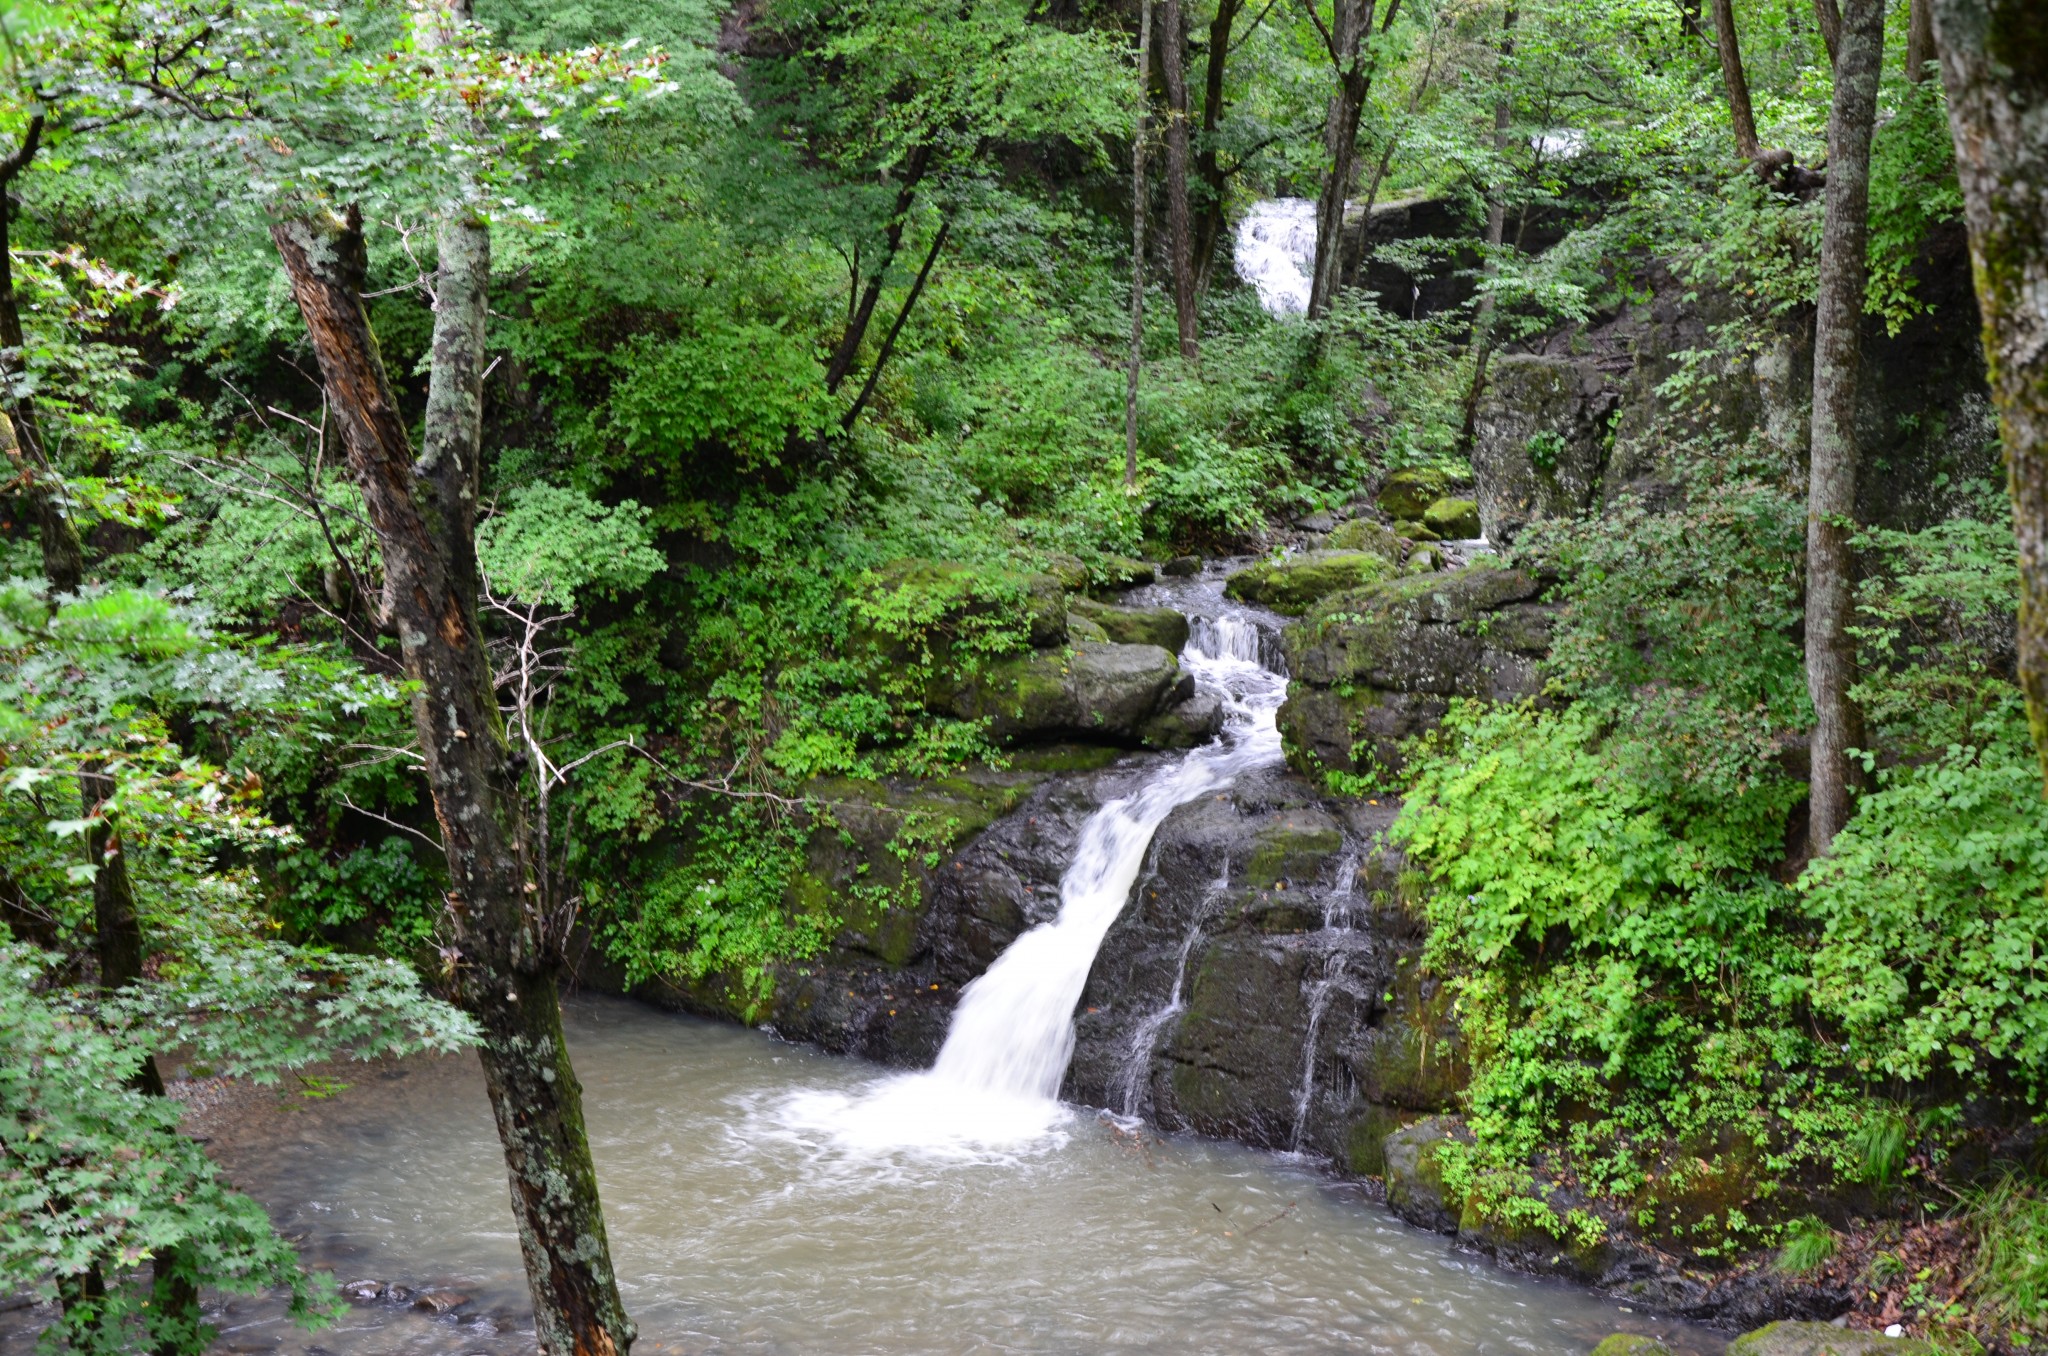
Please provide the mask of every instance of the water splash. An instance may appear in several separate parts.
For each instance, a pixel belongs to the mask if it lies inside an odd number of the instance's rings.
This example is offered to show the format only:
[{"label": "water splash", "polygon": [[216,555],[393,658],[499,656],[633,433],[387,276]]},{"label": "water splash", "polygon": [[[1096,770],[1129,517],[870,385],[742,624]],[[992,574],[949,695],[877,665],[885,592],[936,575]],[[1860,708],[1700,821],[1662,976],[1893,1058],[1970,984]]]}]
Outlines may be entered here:
[{"label": "water splash", "polygon": [[909,1149],[970,1158],[1043,1139],[1068,1116],[1055,1098],[1075,1046],[1074,1014],[1101,943],[1129,897],[1155,831],[1174,808],[1228,784],[1243,772],[1281,762],[1283,752],[1275,718],[1288,686],[1285,677],[1260,663],[1261,629],[1249,616],[1220,612],[1193,618],[1182,664],[1201,691],[1218,697],[1226,719],[1217,739],[1157,768],[1133,794],[1105,804],[1086,821],[1060,886],[1061,905],[1055,919],[1023,933],[986,972],[964,988],[938,1059],[930,1072],[889,1079],[857,1098],[825,1094],[789,1104],[788,1117],[809,1132],[826,1132],[842,1150],[857,1153]]},{"label": "water splash", "polygon": [[1319,1032],[1329,1000],[1345,973],[1348,953],[1333,950],[1327,955],[1323,977],[1312,986],[1309,992],[1308,1018],[1304,1040],[1303,1066],[1295,1097],[1293,1125],[1289,1149],[1295,1153],[1301,1152],[1315,1090],[1315,1073]]},{"label": "water splash", "polygon": [[1315,248],[1315,202],[1299,198],[1279,198],[1254,202],[1240,222],[1236,234],[1235,265],[1238,276],[1253,285],[1266,312],[1276,315],[1305,313],[1311,290],[1309,275]]}]

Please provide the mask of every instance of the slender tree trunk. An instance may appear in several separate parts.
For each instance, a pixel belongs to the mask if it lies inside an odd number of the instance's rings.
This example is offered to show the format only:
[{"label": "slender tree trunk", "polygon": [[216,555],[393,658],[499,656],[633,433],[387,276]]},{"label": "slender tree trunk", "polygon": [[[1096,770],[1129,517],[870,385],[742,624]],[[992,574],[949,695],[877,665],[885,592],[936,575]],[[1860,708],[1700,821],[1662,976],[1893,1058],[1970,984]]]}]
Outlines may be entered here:
[{"label": "slender tree trunk", "polygon": [[[444,845],[450,884],[447,905],[454,997],[483,1027],[482,1065],[511,1181],[514,1210],[534,1306],[540,1348],[548,1356],[620,1356],[634,1339],[614,1278],[577,1081],[563,1040],[558,994],[564,926],[528,905],[536,886],[526,848],[525,808],[497,707],[493,677],[475,612],[476,599],[455,589],[469,545],[449,540],[442,487],[415,474],[409,438],[362,302],[365,255],[358,211],[326,213],[276,221],[270,229],[313,346],[364,505],[382,550],[405,672],[414,683],[413,717]],[[457,297],[481,303],[482,291],[466,293],[444,274],[433,347],[435,362],[474,361],[463,336],[480,332],[481,317],[454,313]],[[454,376],[443,417],[469,417],[453,394],[468,384]],[[474,445],[471,436],[437,430],[440,447]],[[443,260],[443,269],[475,266],[461,257]]]},{"label": "slender tree trunk", "polygon": [[828,363],[825,383],[828,393],[835,393],[851,372],[882,291],[888,272],[899,252],[910,213],[915,205],[916,194],[930,161],[930,147],[920,144],[907,157],[892,214],[884,229],[884,247],[879,264],[868,277],[840,342]]},{"label": "slender tree trunk", "polygon": [[1126,440],[1125,487],[1134,487],[1137,475],[1138,429],[1138,393],[1142,356],[1144,283],[1144,236],[1147,190],[1145,166],[1150,94],[1147,68],[1152,22],[1152,0],[1140,0],[1140,24],[1137,67],[1139,101],[1132,145],[1132,236],[1130,320],[1131,324],[1125,402],[1125,428]]},{"label": "slender tree trunk", "polygon": [[1855,774],[1848,751],[1861,740],[1860,717],[1848,693],[1856,672],[1854,643],[1849,634],[1854,574],[1851,546],[1858,465],[1855,418],[1861,359],[1860,334],[1867,279],[1869,161],[1882,53],[1884,0],[1849,0],[1844,11],[1829,130],[1829,160],[1817,302],[1808,498],[1805,645],[1807,680],[1816,715],[1811,751],[1809,842],[1813,856],[1825,856],[1850,814]]},{"label": "slender tree trunk", "polygon": [[951,221],[942,217],[929,249],[891,326],[857,397],[841,419],[841,429],[850,430],[874,392],[880,376],[893,351],[897,339],[925,286],[932,269],[949,233]]},{"label": "slender tree trunk", "polygon": [[[1465,402],[1462,441],[1469,447],[1475,434],[1477,406],[1485,388],[1496,316],[1496,299],[1490,290],[1481,293],[1474,321],[1471,344],[1472,377]],[[1494,104],[1493,146],[1497,157],[1504,157],[1511,143],[1512,99],[1506,83],[1515,49],[1515,32],[1519,9],[1512,1],[1503,8],[1501,33],[1497,48],[1499,89]],[[1485,280],[1499,276],[1499,255],[1505,244],[1506,183],[1496,183],[1489,195],[1486,235],[1487,256],[1481,269]]]},{"label": "slender tree trunk", "polygon": [[2048,780],[2048,27],[2037,0],[1934,0],[1932,15],[1971,244],[1991,391],[2000,414],[2022,581],[2017,666],[2044,775]]},{"label": "slender tree trunk", "polygon": [[1185,360],[1198,357],[1199,331],[1189,190],[1190,131],[1186,65],[1187,32],[1181,0],[1162,0],[1160,43],[1159,47],[1167,105],[1166,129],[1169,269],[1175,307],[1180,353]]},{"label": "slender tree trunk", "polygon": [[1936,58],[1930,0],[1910,0],[1908,30],[1905,54],[1905,73],[1908,80],[1915,84],[1922,83],[1928,76],[1927,65]]},{"label": "slender tree trunk", "polygon": [[[1329,102],[1325,126],[1325,152],[1329,164],[1318,197],[1314,254],[1307,316],[1312,320],[1324,316],[1333,302],[1339,285],[1344,209],[1355,173],[1358,128],[1371,81],[1367,44],[1377,0],[1334,0],[1332,27],[1324,34],[1339,86]],[[1305,0],[1313,14],[1314,0]]]},{"label": "slender tree trunk", "polygon": [[1713,0],[1716,46],[1725,85],[1734,137],[1738,153],[1746,160],[1755,161],[1761,152],[1750,95],[1733,13],[1733,0]]},{"label": "slender tree trunk", "polygon": [[[0,455],[4,455],[30,517],[36,523],[46,579],[53,596],[77,591],[84,582],[83,546],[61,499],[61,487],[45,455],[31,404],[26,398],[11,402],[12,414],[0,407]],[[43,115],[32,116],[19,146],[0,162],[0,347],[16,356],[0,364],[2,369],[20,360],[25,340],[11,266],[12,184],[38,154],[45,123]]]},{"label": "slender tree trunk", "polygon": [[1813,0],[1815,17],[1831,67],[1838,59],[1842,18],[1838,0]]},{"label": "slender tree trunk", "polygon": [[1198,294],[1206,293],[1227,219],[1227,180],[1217,144],[1224,107],[1225,79],[1234,23],[1241,6],[1241,0],[1220,0],[1209,27],[1205,69],[1201,138],[1195,154],[1195,173],[1203,192],[1196,223],[1193,250]]}]

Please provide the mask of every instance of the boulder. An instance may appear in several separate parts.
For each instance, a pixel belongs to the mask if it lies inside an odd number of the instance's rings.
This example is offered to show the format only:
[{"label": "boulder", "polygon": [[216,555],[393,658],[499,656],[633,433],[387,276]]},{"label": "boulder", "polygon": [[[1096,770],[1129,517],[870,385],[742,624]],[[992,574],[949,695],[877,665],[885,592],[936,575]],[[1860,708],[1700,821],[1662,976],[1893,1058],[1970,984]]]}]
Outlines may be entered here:
[{"label": "boulder", "polygon": [[1406,547],[1402,538],[1393,530],[1367,519],[1359,518],[1339,524],[1323,541],[1325,550],[1364,551],[1381,556],[1391,563],[1399,563],[1403,558]]},{"label": "boulder", "polygon": [[1510,542],[1522,526],[1538,516],[1567,517],[1583,513],[1600,503],[1612,427],[1624,397],[1603,368],[1595,361],[1533,354],[1505,354],[1497,356],[1474,418],[1472,462],[1477,488],[1477,511],[1485,537],[1498,544]]},{"label": "boulder", "polygon": [[1257,563],[1231,577],[1224,590],[1229,598],[1259,604],[1286,615],[1301,615],[1320,598],[1386,578],[1393,573],[1393,564],[1383,555],[1366,551],[1312,551],[1284,559]]},{"label": "boulder", "polygon": [[1160,572],[1168,577],[1183,578],[1196,576],[1202,571],[1203,562],[1199,556],[1191,555],[1182,555],[1171,558],[1160,567]]},{"label": "boulder", "polygon": [[1827,1323],[1799,1321],[1779,1321],[1736,1338],[1727,1349],[1727,1356],[1879,1356],[1933,1356],[1934,1349],[1926,1342],[1912,1339],[1887,1338],[1877,1333],[1836,1327]]},{"label": "boulder", "polygon": [[1438,1156],[1440,1146],[1450,1140],[1470,1141],[1470,1132],[1451,1117],[1428,1117],[1395,1130],[1382,1141],[1387,1206],[1396,1216],[1418,1227],[1446,1234],[1457,1232],[1465,1204],[1447,1193]]},{"label": "boulder", "polygon": [[1154,645],[1177,654],[1185,647],[1189,628],[1187,616],[1171,608],[1127,608],[1078,597],[1070,604],[1070,614],[1087,620],[1103,633],[1100,638],[1122,644]]},{"label": "boulder", "polygon": [[1453,486],[1452,478],[1444,472],[1430,468],[1406,468],[1389,473],[1374,496],[1377,506],[1391,517],[1400,520],[1419,520],[1430,505],[1449,493]]},{"label": "boulder", "polygon": [[1468,540],[1480,536],[1481,526],[1478,506],[1475,500],[1451,497],[1438,499],[1425,511],[1422,518],[1423,524],[1440,537],[1449,540]]},{"label": "boulder", "polygon": [[1169,707],[1152,718],[1141,730],[1141,741],[1147,748],[1168,749],[1192,748],[1210,741],[1219,735],[1225,722],[1225,712],[1221,699],[1212,694],[1198,694]]},{"label": "boulder", "polygon": [[1403,765],[1402,742],[1438,724],[1453,696],[1517,701],[1539,690],[1536,663],[1547,652],[1551,608],[1536,601],[1542,585],[1529,574],[1484,560],[1458,570],[1405,577],[1326,597],[1306,619],[1287,628],[1283,638],[1292,685],[1278,718],[1291,763],[1303,772],[1393,773]]},{"label": "boulder", "polygon": [[1392,530],[1397,537],[1405,541],[1431,543],[1442,541],[1440,535],[1418,520],[1404,520],[1396,522]]},{"label": "boulder", "polygon": [[1164,707],[1182,677],[1174,654],[1160,646],[1083,641],[1066,650],[1039,650],[991,661],[974,676],[940,675],[926,695],[930,709],[962,719],[988,719],[993,737],[1014,743],[1079,737],[1136,746],[1148,721]]},{"label": "boulder", "polygon": [[1641,1334],[1615,1333],[1602,1340],[1592,1351],[1590,1356],[1676,1356],[1672,1348],[1659,1339]]},{"label": "boulder", "polygon": [[1093,583],[1099,590],[1118,591],[1154,583],[1157,576],[1156,568],[1149,562],[1121,556],[1104,555],[1090,572]]},{"label": "boulder", "polygon": [[1085,641],[1110,642],[1111,637],[1102,625],[1087,615],[1070,610],[1066,615],[1066,629],[1068,638],[1076,642]]}]

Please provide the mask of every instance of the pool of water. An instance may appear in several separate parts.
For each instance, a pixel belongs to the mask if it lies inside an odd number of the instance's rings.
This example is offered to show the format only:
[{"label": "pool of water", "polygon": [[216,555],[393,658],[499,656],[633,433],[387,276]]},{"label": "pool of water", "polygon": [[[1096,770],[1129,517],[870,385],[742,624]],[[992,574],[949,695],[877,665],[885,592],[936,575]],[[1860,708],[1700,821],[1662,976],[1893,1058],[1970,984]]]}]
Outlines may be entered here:
[{"label": "pool of water", "polygon": [[[765,1034],[673,1017],[622,1001],[579,999],[568,1010],[616,1262],[645,1353],[1034,1353],[1555,1353],[1579,1356],[1610,1330],[1658,1332],[1689,1353],[1718,1352],[1718,1338],[1560,1285],[1511,1275],[1397,1221],[1358,1192],[1289,1157],[1148,1131],[1075,1107],[1059,1113],[1045,1134],[1003,1145],[936,1136],[937,1147],[905,1148],[849,1132],[837,1109],[867,1102],[897,1074],[787,1045]],[[260,1109],[219,1130],[213,1148],[238,1183],[268,1204],[283,1228],[343,1281],[376,1280],[465,1301],[438,1317],[390,1299],[355,1305],[339,1328],[300,1334],[268,1302],[237,1302],[218,1312],[223,1350],[408,1356],[531,1353],[531,1328],[501,1162],[476,1063],[465,1056],[363,1071],[343,1094]]]}]

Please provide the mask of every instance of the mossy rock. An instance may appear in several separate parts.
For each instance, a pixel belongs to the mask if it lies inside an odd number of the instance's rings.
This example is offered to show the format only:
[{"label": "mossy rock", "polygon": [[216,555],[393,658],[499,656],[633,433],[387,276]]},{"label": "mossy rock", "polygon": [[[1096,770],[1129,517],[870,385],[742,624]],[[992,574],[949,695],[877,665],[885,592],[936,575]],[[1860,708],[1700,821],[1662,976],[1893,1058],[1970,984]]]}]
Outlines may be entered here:
[{"label": "mossy rock", "polygon": [[1066,617],[1066,626],[1068,638],[1074,642],[1091,641],[1107,643],[1112,639],[1103,626],[1085,614],[1070,610]]},{"label": "mossy rock", "polygon": [[1654,1337],[1639,1334],[1615,1333],[1602,1340],[1592,1351],[1591,1356],[1675,1356],[1674,1352],[1666,1343]]},{"label": "mossy rock", "polygon": [[1203,567],[1203,560],[1197,555],[1180,555],[1167,560],[1161,567],[1161,573],[1169,577],[1179,578],[1192,577],[1200,574]]},{"label": "mossy rock", "polygon": [[1443,472],[1428,468],[1408,468],[1393,472],[1383,481],[1375,497],[1376,505],[1394,519],[1420,520],[1431,505],[1449,493],[1453,485],[1452,478]]},{"label": "mossy rock", "polygon": [[1095,564],[1090,573],[1092,582],[1097,589],[1115,591],[1154,583],[1158,575],[1154,565],[1147,561],[1114,555],[1104,555]]},{"label": "mossy rock", "polygon": [[1082,619],[1102,634],[1098,636],[1079,636],[1084,639],[1105,639],[1116,643],[1154,645],[1177,654],[1185,647],[1190,624],[1185,614],[1170,608],[1124,608],[1085,598],[1075,598],[1070,607],[1070,616]]},{"label": "mossy rock", "polygon": [[1782,1320],[1738,1337],[1728,1347],[1726,1356],[1878,1356],[1934,1356],[1934,1347],[1917,1339],[1887,1338],[1877,1333],[1836,1327],[1826,1323]]},{"label": "mossy rock", "polygon": [[1421,522],[1413,520],[1405,520],[1396,523],[1392,530],[1397,537],[1405,541],[1434,543],[1442,540],[1441,536]]},{"label": "mossy rock", "polygon": [[1321,810],[1304,808],[1287,812],[1257,833],[1252,854],[1244,869],[1243,880],[1255,889],[1267,890],[1285,883],[1303,887],[1311,886],[1334,855],[1342,851],[1345,837],[1335,820]]},{"label": "mossy rock", "polygon": [[1391,563],[1400,563],[1406,550],[1402,537],[1393,530],[1366,519],[1354,519],[1338,525],[1324,540],[1325,550],[1364,551],[1383,557]]},{"label": "mossy rock", "polygon": [[1302,615],[1322,598],[1390,578],[1395,568],[1384,556],[1366,551],[1312,551],[1284,560],[1255,564],[1231,577],[1224,592],[1231,598],[1265,606],[1286,615]]},{"label": "mossy rock", "polygon": [[1447,1190],[1438,1156],[1440,1145],[1455,1138],[1469,1140],[1471,1134],[1458,1122],[1448,1117],[1430,1117],[1396,1129],[1384,1138],[1382,1152],[1388,1206],[1397,1216],[1419,1227],[1445,1233],[1455,1233],[1466,1203]]},{"label": "mossy rock", "polygon": [[1431,504],[1422,515],[1422,523],[1440,537],[1449,540],[1464,540],[1480,536],[1480,516],[1477,502],[1470,499],[1443,497]]}]

